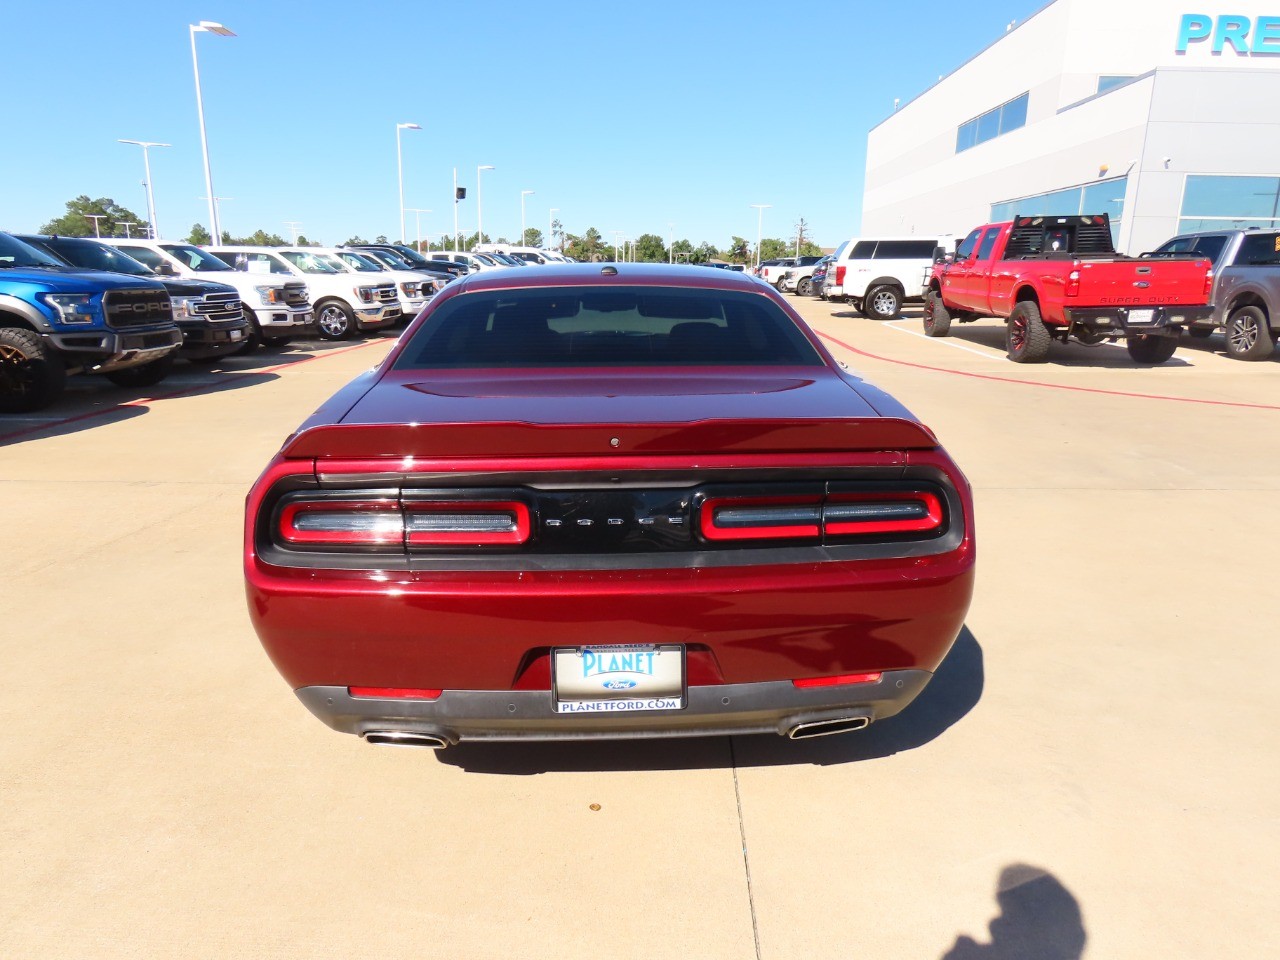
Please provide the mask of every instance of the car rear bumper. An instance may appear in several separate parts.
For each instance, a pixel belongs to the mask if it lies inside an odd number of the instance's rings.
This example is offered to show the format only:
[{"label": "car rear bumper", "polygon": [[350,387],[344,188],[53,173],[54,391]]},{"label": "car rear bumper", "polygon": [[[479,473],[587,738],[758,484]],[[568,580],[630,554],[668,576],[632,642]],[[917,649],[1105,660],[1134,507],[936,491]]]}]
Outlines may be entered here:
[{"label": "car rear bumper", "polygon": [[653,738],[727,734],[772,733],[787,736],[800,724],[847,719],[869,723],[897,714],[923,690],[933,674],[922,670],[885,671],[878,682],[800,689],[788,681],[689,686],[682,710],[646,710],[566,715],[555,712],[551,690],[447,690],[433,701],[352,697],[344,686],[308,686],[295,691],[309,711],[335,730],[360,736],[405,733],[438,738],[444,742]]},{"label": "car rear bumper", "polygon": [[1174,333],[1183,325],[1205,322],[1212,319],[1214,307],[1206,306],[1177,306],[1149,308],[1155,310],[1149,322],[1132,322],[1130,315],[1132,309],[1121,307],[1066,308],[1064,313],[1069,324],[1082,326],[1092,332],[1104,335],[1110,334],[1116,336],[1158,333]]}]

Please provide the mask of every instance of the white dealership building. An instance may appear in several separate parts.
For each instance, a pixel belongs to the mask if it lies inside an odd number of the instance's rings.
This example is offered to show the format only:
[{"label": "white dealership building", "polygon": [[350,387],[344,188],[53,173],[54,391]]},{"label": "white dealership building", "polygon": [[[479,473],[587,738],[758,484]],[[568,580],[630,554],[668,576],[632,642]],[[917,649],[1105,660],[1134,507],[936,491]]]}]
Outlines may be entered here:
[{"label": "white dealership building", "polygon": [[1280,226],[1280,0],[1054,0],[898,110],[869,133],[862,227],[863,235],[929,233],[964,235],[977,224],[1021,214],[1109,213],[1118,249],[1134,254],[1153,248],[1176,233],[1227,225]]}]

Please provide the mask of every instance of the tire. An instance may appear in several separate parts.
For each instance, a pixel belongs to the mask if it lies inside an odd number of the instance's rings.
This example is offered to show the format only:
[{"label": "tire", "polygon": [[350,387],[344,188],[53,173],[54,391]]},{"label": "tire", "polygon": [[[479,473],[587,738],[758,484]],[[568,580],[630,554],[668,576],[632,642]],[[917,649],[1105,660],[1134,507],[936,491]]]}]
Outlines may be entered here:
[{"label": "tire", "polygon": [[865,314],[874,320],[893,320],[899,316],[902,304],[902,294],[894,287],[883,285],[870,289],[863,300]]},{"label": "tire", "polygon": [[779,277],[777,281],[775,281],[774,286],[779,293],[783,292],[782,284],[783,284],[784,277]]},{"label": "tire", "polygon": [[801,279],[797,285],[795,292],[797,296],[808,297],[812,296],[812,282],[809,276]]},{"label": "tire", "polygon": [[43,408],[54,402],[61,393],[65,384],[65,369],[62,361],[36,333],[22,328],[7,328],[0,328],[0,412],[7,413],[29,412]]},{"label": "tire", "polygon": [[1184,328],[1191,338],[1200,339],[1207,339],[1213,334],[1214,329],[1210,327],[1193,327]]},{"label": "tire", "polygon": [[1006,338],[1007,356],[1011,361],[1019,363],[1039,363],[1046,361],[1050,342],[1050,335],[1042,320],[1038,305],[1031,301],[1022,301],[1016,305],[1006,324]]},{"label": "tire", "polygon": [[355,330],[355,320],[350,310],[341,302],[334,300],[327,300],[316,306],[316,323],[318,336],[323,340],[337,341],[349,338]]},{"label": "tire", "polygon": [[1225,349],[1228,356],[1234,359],[1252,361],[1265,359],[1271,355],[1275,348],[1266,316],[1262,309],[1256,306],[1244,306],[1233,311],[1228,318],[1224,327]]},{"label": "tire", "polygon": [[174,365],[175,355],[171,353],[161,358],[141,365],[105,373],[106,378],[115,385],[126,388],[150,387],[160,383],[171,371]]},{"label": "tire", "polygon": [[922,319],[924,332],[928,337],[948,337],[951,324],[951,316],[942,299],[936,291],[930,291],[925,300]]},{"label": "tire", "polygon": [[253,353],[262,343],[262,337],[261,328],[254,312],[248,306],[242,308],[244,317],[249,322],[249,328],[246,334],[246,338],[238,348],[230,352],[229,356],[239,356]]},{"label": "tire", "polygon": [[1139,335],[1126,338],[1126,346],[1130,356],[1134,361],[1144,364],[1156,364],[1165,362],[1173,356],[1177,348],[1178,336]]}]

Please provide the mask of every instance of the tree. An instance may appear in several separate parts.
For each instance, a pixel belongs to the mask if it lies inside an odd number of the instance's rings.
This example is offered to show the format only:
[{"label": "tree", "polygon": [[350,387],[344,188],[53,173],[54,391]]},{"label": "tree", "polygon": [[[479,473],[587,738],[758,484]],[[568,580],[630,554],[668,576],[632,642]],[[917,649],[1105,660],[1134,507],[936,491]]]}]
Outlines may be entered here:
[{"label": "tree", "polygon": [[651,263],[660,262],[666,262],[668,258],[667,248],[661,237],[650,233],[644,233],[635,242],[635,257],[638,261]]},{"label": "tree", "polygon": [[672,246],[673,259],[677,262],[689,262],[694,250],[692,244],[686,239],[675,240]]},{"label": "tree", "polygon": [[189,243],[200,246],[207,245],[212,242],[212,236],[206,228],[200,223],[194,223],[186,240]]},{"label": "tree", "polygon": [[480,237],[478,233],[473,233],[468,237],[464,235],[463,242],[463,250],[469,251],[473,250],[476,245],[480,243],[488,243],[492,241],[489,235],[484,235],[483,241]]},{"label": "tree", "polygon": [[719,251],[712,245],[704,240],[692,253],[689,258],[690,262],[699,263],[705,263],[714,258],[718,258]]},{"label": "tree", "polygon": [[761,241],[759,252],[759,257],[761,262],[766,260],[784,257],[791,255],[791,246],[783,240],[775,238],[766,238]]},{"label": "tree", "polygon": [[559,237],[559,246],[562,247],[564,243],[564,232],[562,222],[557,218],[551,223],[551,242],[553,247],[557,246],[556,238]]},{"label": "tree", "polygon": [[529,227],[525,229],[520,245],[538,248],[543,248],[544,238],[542,232],[538,229],[533,227]]},{"label": "tree", "polygon": [[566,254],[577,260],[585,262],[595,262],[605,259],[607,251],[599,231],[591,226],[581,237],[565,234],[563,238],[563,247]]},{"label": "tree", "polygon": [[736,235],[732,237],[730,245],[726,253],[726,257],[730,262],[742,264],[749,262],[750,258],[750,252],[748,242],[743,238]]},{"label": "tree", "polygon": [[348,238],[341,246],[347,246],[364,245],[368,243],[366,240],[358,235],[354,235]]},{"label": "tree", "polygon": [[[125,231],[117,229],[117,224],[130,223],[130,233],[139,236],[149,236],[147,220],[109,198],[90,199],[87,195],[81,195],[66,203],[66,212],[60,217],[44,224],[40,229],[40,233],[74,237],[112,236]],[[91,217],[101,216],[95,231],[95,222]]]},{"label": "tree", "polygon": [[320,241],[312,241],[303,234],[299,234],[295,245],[304,247],[307,246],[324,246]]},{"label": "tree", "polygon": [[793,247],[796,256],[821,256],[821,250],[812,240],[809,234],[807,221],[802,216],[795,226],[795,235],[793,239]]},{"label": "tree", "polygon": [[381,234],[376,237],[374,242],[380,244],[388,244],[389,242],[388,238],[384,235]]},{"label": "tree", "polygon": [[244,237],[234,238],[227,231],[223,231],[223,243],[229,245],[256,246],[266,246],[275,247],[288,246],[289,242],[277,234],[266,232],[259,228],[254,233]]}]

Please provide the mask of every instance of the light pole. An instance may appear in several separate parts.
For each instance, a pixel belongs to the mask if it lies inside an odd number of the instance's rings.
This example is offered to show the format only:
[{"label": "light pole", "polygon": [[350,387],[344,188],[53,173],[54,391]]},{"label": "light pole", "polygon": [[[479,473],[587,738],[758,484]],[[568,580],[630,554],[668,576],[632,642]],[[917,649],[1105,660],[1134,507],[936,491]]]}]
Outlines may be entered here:
[{"label": "light pole", "polygon": [[106,215],[89,215],[84,215],[86,219],[92,219],[94,222],[95,238],[100,238],[99,220],[106,218]]},{"label": "light pole", "polygon": [[415,217],[417,244],[416,249],[421,253],[421,234],[420,213],[431,213],[431,209],[417,208],[404,208],[409,212],[415,212]]},{"label": "light pole", "polygon": [[522,229],[520,239],[520,245],[524,245],[526,241],[525,210],[525,196],[532,195],[536,192],[532,190],[521,190],[521,225]]},{"label": "light pole", "polygon": [[301,225],[300,221],[284,221],[285,225],[290,226],[292,237],[292,243],[296,246],[298,242],[298,227]]},{"label": "light pole", "polygon": [[458,252],[460,247],[460,238],[458,218],[458,205],[460,201],[459,190],[457,183],[457,168],[453,167],[454,200],[454,253]]},{"label": "light pole", "polygon": [[481,171],[495,169],[494,165],[481,165],[477,167],[477,185],[476,189],[477,197],[477,245],[484,242],[482,227],[482,208]]},{"label": "light pole", "polygon": [[401,129],[422,130],[421,126],[415,123],[397,123],[396,128],[397,156],[399,193],[400,227],[400,242],[404,243],[405,233],[405,217],[403,175],[401,140]]},{"label": "light pole", "polygon": [[559,249],[555,247],[554,240],[555,233],[554,228],[555,221],[554,214],[559,211],[559,208],[550,208],[549,213],[549,221],[548,242],[552,245],[547,249]]},{"label": "light pole", "polygon": [[122,221],[118,222],[113,222],[113,226],[122,227],[126,230],[126,239],[131,239],[131,227],[139,225],[135,222],[129,221]]},{"label": "light pole", "polygon": [[[235,199],[228,197],[212,196],[214,197],[202,197],[198,199],[209,200],[211,204],[211,209],[220,224],[220,202]],[[214,246],[222,243],[222,237],[220,233],[213,237],[211,242]]]},{"label": "light pole", "polygon": [[762,240],[762,222],[763,210],[771,207],[771,204],[753,204],[748,206],[758,209],[758,230],[757,243],[755,253],[756,257],[756,266],[758,269],[760,262],[760,247]]},{"label": "light pole", "polygon": [[669,250],[669,264],[674,264],[674,248],[673,235],[674,223],[670,222],[668,223],[669,231],[669,242],[668,246]]},{"label": "light pole", "polygon": [[170,147],[171,144],[166,143],[142,141],[127,139],[120,139],[116,142],[137,145],[142,148],[144,160],[145,183],[150,235],[150,239],[158,239],[160,235],[158,230],[151,177],[149,165],[149,155],[148,151],[150,147]]},{"label": "light pole", "polygon": [[206,190],[210,205],[211,233],[217,243],[221,233],[212,183],[210,163],[199,73],[196,43],[196,33],[206,32],[225,37],[234,37],[235,33],[219,23],[211,21],[200,21],[199,25],[189,25],[198,114],[200,124],[204,171],[206,183]]}]

